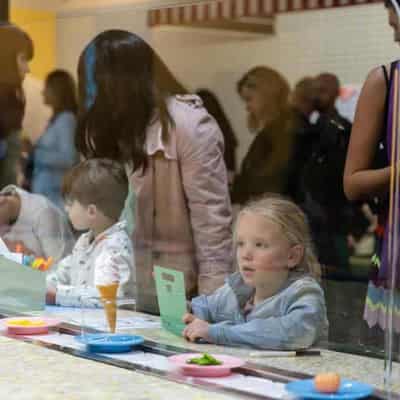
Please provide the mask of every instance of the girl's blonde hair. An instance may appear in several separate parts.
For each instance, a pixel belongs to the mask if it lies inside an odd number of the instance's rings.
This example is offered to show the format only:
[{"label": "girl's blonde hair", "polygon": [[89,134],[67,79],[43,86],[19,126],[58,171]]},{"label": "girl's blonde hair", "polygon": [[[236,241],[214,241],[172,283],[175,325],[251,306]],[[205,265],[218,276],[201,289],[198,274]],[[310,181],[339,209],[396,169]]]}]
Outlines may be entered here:
[{"label": "girl's blonde hair", "polygon": [[265,217],[280,227],[291,246],[300,245],[304,248],[304,253],[301,261],[292,271],[307,273],[319,280],[321,276],[321,268],[315,253],[312,241],[309,227],[306,216],[300,208],[293,202],[281,196],[274,194],[267,194],[261,198],[251,201],[244,206],[237,216],[234,232],[234,240],[236,243],[236,226],[242,215],[250,213],[258,215],[261,217]]}]

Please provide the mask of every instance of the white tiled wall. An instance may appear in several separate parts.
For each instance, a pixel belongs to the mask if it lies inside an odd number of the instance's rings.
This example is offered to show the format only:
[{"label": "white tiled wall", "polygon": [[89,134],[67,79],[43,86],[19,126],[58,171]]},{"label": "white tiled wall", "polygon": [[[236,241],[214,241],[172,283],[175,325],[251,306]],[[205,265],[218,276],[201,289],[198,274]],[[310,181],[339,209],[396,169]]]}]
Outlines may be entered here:
[{"label": "white tiled wall", "polygon": [[77,59],[83,47],[93,35],[106,28],[118,27],[131,30],[142,35],[151,42],[180,80],[191,90],[201,87],[212,88],[221,100],[240,140],[239,162],[244,155],[252,138],[248,132],[245,121],[245,112],[235,89],[236,82],[250,68],[259,64],[268,65],[280,71],[292,85],[299,79],[306,75],[313,75],[323,71],[335,72],[343,83],[362,83],[368,71],[374,66],[392,61],[400,53],[400,49],[393,42],[391,29],[388,25],[386,11],[381,4],[322,10],[279,14],[276,19],[276,34],[269,36],[257,36],[237,33],[233,34],[183,28],[156,28],[149,31],[146,25],[146,13],[143,8],[88,14],[82,16],[63,14],[58,18],[57,42],[58,46],[58,66],[63,67],[75,72]]},{"label": "white tiled wall", "polygon": [[276,21],[276,35],[266,37],[260,36],[233,35],[217,33],[206,33],[198,30],[172,29],[155,29],[152,33],[153,44],[182,82],[191,90],[203,85],[212,88],[220,98],[232,122],[240,140],[239,159],[243,157],[252,138],[246,128],[245,113],[235,90],[236,81],[250,68],[259,64],[268,65],[280,71],[292,85],[299,79],[306,75],[312,75],[324,71],[336,73],[343,83],[362,83],[368,71],[376,65],[389,62],[400,55],[400,49],[393,42],[391,29],[387,22],[387,13],[382,4],[324,10],[279,14]]}]

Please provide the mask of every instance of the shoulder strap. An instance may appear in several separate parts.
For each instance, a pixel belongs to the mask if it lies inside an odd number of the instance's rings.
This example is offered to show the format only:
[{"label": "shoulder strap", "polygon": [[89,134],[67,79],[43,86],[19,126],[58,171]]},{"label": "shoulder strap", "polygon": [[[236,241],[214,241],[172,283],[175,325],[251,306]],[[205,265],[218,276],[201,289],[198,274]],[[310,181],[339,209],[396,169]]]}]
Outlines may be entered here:
[{"label": "shoulder strap", "polygon": [[[383,65],[381,66],[383,71],[386,84],[386,86],[388,89],[390,84],[388,72],[386,67],[387,66]],[[392,73],[391,74],[392,76]]]},{"label": "shoulder strap", "polygon": [[385,108],[384,111],[385,118],[382,135],[383,140],[381,141],[386,142],[387,120],[390,98],[390,89],[391,87],[395,69],[397,65],[397,61],[395,61],[390,64],[390,74],[388,77],[388,72],[385,66],[383,64],[382,67],[386,83]]}]

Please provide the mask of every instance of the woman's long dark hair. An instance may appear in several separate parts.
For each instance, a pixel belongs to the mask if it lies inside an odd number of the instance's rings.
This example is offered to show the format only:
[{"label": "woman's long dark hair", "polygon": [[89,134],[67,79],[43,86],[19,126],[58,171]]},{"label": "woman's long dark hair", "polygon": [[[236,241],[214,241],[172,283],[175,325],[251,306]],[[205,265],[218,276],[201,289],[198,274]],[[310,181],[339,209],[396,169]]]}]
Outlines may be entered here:
[{"label": "woman's long dark hair", "polygon": [[238,144],[236,136],[233,130],[232,126],[225,113],[219,101],[216,96],[210,90],[206,89],[200,89],[195,92],[202,100],[207,111],[214,117],[218,124],[223,134],[225,143],[225,150],[224,157],[226,165],[228,170],[232,171],[236,171],[236,157],[235,150]]},{"label": "woman's long dark hair", "polygon": [[19,28],[11,24],[0,24],[0,31],[1,54],[0,71],[0,139],[5,137],[15,131],[21,129],[25,106],[25,100],[22,88],[22,82],[17,63],[17,56],[21,53],[25,54],[28,60],[33,59],[33,43],[29,36]]},{"label": "woman's long dark hair", "polygon": [[[384,5],[386,8],[393,7],[394,7],[393,2],[392,4],[392,0],[384,0]],[[399,0],[394,0],[398,3],[396,4],[399,4]]]},{"label": "woman's long dark hair", "polygon": [[97,35],[81,54],[78,67],[78,80],[79,106],[76,144],[79,151],[86,157],[108,158],[123,162],[130,162],[134,171],[140,168],[144,171],[147,166],[147,156],[145,148],[146,136],[146,129],[154,118],[158,117],[161,121],[163,141],[168,141],[168,129],[173,122],[168,112],[166,99],[170,95],[185,92],[184,88],[179,84],[165,65],[151,47],[140,37],[130,32],[118,30],[110,30]]},{"label": "woman's long dark hair", "polygon": [[77,99],[76,88],[75,83],[73,78],[67,71],[61,70],[55,70],[47,75],[45,83],[45,87],[49,89],[56,100],[54,106],[54,113],[53,118],[60,113],[65,111],[69,111],[75,114],[77,113]]}]

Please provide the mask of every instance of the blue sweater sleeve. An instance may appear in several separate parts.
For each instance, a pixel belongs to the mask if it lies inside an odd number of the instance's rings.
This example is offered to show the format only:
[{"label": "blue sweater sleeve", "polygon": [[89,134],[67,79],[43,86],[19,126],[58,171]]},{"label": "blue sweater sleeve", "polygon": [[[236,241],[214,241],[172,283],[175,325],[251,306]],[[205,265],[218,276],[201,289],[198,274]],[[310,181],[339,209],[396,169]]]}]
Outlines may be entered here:
[{"label": "blue sweater sleeve", "polygon": [[56,168],[66,169],[72,166],[77,160],[77,153],[75,147],[74,140],[76,125],[76,117],[71,113],[62,113],[56,118],[54,122],[49,125],[46,131],[39,140],[35,149],[35,164]]},{"label": "blue sweater sleeve", "polygon": [[209,305],[207,300],[207,296],[203,295],[202,295],[192,299],[191,305],[192,313],[197,317],[203,320],[208,322],[212,322],[212,320]]},{"label": "blue sweater sleeve", "polygon": [[216,344],[233,346],[248,346],[262,349],[287,350],[303,349],[311,346],[317,341],[325,327],[326,315],[325,305],[322,290],[310,287],[300,288],[288,304],[285,315],[276,317],[253,319],[243,323],[237,324],[227,321],[210,325],[208,334],[211,340]]},{"label": "blue sweater sleeve", "polygon": [[197,317],[205,321],[210,322],[215,322],[219,306],[224,303],[228,291],[230,291],[229,286],[226,284],[210,295],[201,295],[192,299],[191,305],[192,313]]}]

